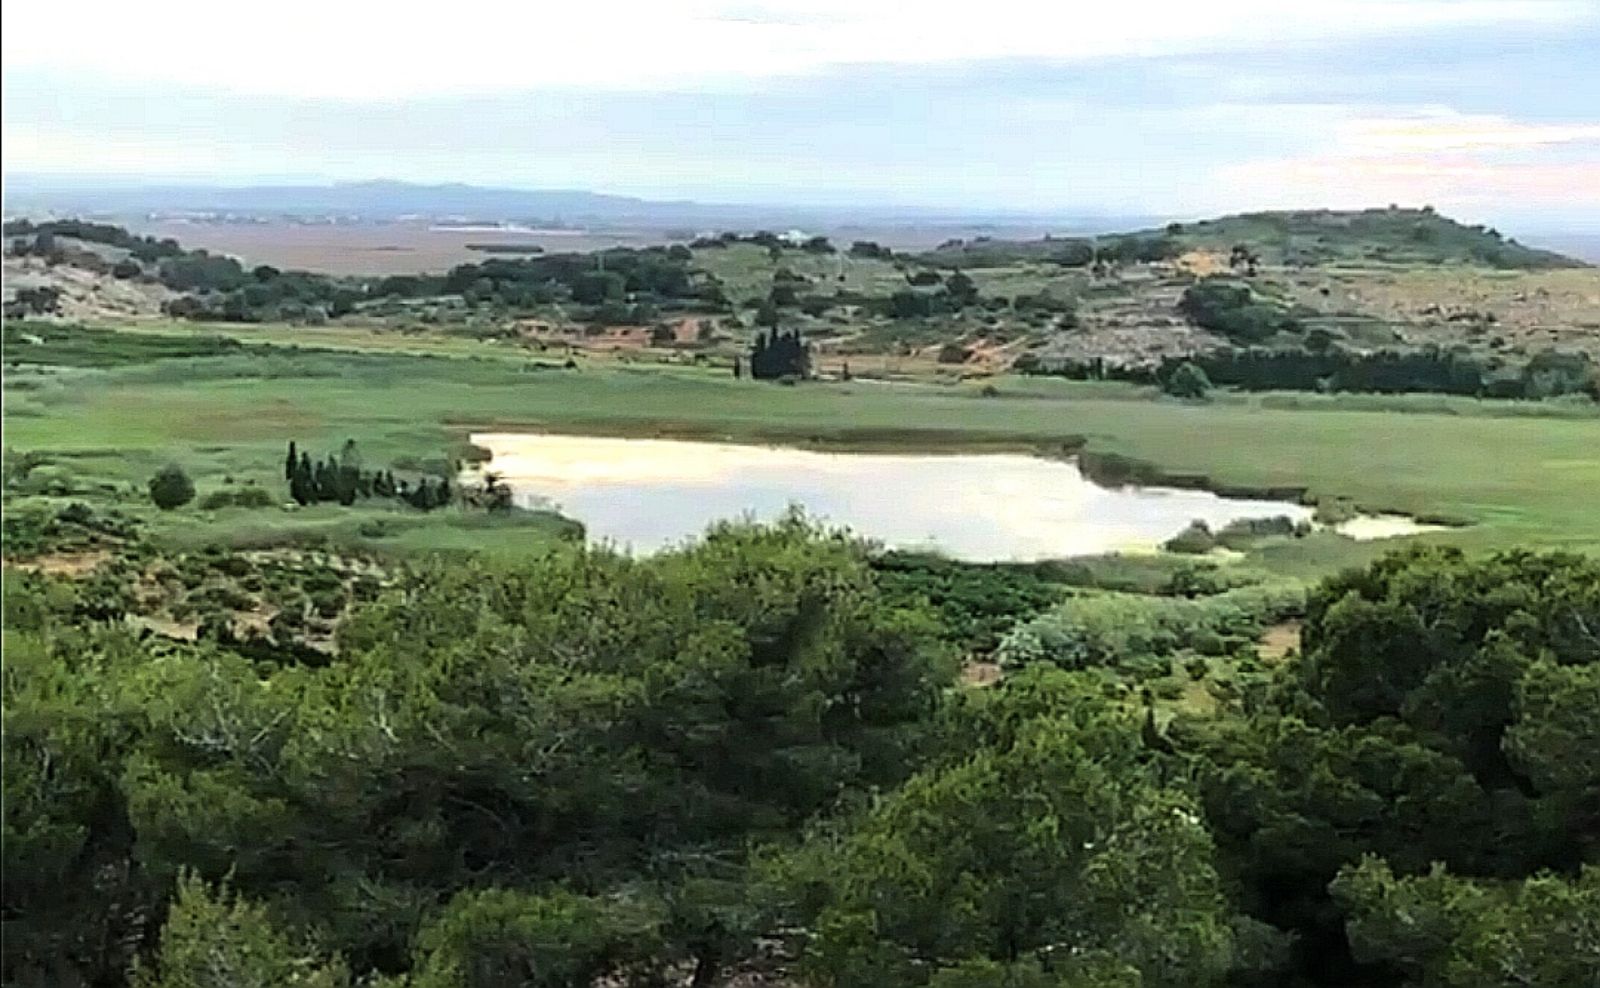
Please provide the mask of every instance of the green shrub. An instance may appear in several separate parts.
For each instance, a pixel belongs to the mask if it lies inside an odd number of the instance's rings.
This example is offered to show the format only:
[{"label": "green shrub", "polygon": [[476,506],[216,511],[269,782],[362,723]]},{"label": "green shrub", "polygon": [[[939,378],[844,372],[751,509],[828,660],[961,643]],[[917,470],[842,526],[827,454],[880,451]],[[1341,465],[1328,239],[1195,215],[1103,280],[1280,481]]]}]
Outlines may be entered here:
[{"label": "green shrub", "polygon": [[1323,525],[1336,525],[1349,520],[1357,516],[1359,512],[1355,505],[1347,501],[1329,498],[1317,501],[1314,511],[1314,521]]},{"label": "green shrub", "polygon": [[1186,400],[1204,400],[1212,387],[1211,381],[1203,369],[1191,361],[1184,361],[1163,381],[1163,391],[1169,395]]},{"label": "green shrub", "polygon": [[193,500],[195,496],[194,484],[178,464],[169,464],[154,475],[148,483],[149,494],[153,503],[161,510],[173,510]]},{"label": "green shrub", "polygon": [[878,585],[886,597],[907,607],[930,605],[939,617],[944,639],[965,652],[986,653],[994,650],[1003,636],[1017,621],[1034,615],[1061,600],[1065,590],[1056,575],[1031,566],[999,564],[968,564],[939,556],[908,552],[885,552],[872,561]]},{"label": "green shrub", "polygon": [[1216,540],[1208,525],[1199,519],[1193,521],[1180,533],[1163,543],[1162,548],[1169,552],[1189,554],[1206,554],[1216,547]]},{"label": "green shrub", "polygon": [[1297,332],[1303,327],[1282,304],[1259,295],[1249,286],[1226,279],[1211,277],[1203,279],[1184,291],[1178,306],[1179,310],[1197,325],[1237,343],[1261,343],[1280,332]]},{"label": "green shrub", "polygon": [[276,502],[272,494],[265,489],[251,483],[237,488],[226,488],[210,492],[199,500],[199,507],[204,510],[214,510],[231,507],[250,508],[263,508],[272,507]]},{"label": "green shrub", "polygon": [[361,537],[375,539],[391,537],[399,531],[398,527],[392,520],[378,518],[361,521],[357,527],[357,532]]},{"label": "green shrub", "polygon": [[1230,548],[1241,549],[1262,538],[1281,537],[1301,537],[1309,532],[1310,525],[1281,515],[1262,518],[1237,519],[1229,523],[1215,533],[1215,543]]},{"label": "green shrub", "polygon": [[1174,701],[1182,698],[1184,687],[1180,681],[1173,679],[1163,679],[1152,684],[1151,689],[1156,697],[1163,700]]},{"label": "green shrub", "polygon": [[1294,582],[1244,587],[1203,598],[1190,599],[1123,593],[1098,593],[1075,596],[1013,629],[1001,642],[995,657],[1009,668],[1043,660],[1070,669],[1107,666],[1130,671],[1150,659],[1187,651],[1226,654],[1231,640],[1254,639],[1267,624],[1303,613],[1306,600],[1303,588]]}]

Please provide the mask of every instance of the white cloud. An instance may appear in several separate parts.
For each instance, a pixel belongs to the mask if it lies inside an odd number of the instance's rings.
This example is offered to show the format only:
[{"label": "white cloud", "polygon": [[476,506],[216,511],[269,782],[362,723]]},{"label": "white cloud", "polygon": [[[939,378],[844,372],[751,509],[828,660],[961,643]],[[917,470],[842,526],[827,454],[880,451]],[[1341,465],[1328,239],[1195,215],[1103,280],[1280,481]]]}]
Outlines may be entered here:
[{"label": "white cloud", "polygon": [[744,85],[753,80],[854,64],[906,64],[1005,58],[1075,59],[1269,47],[1454,26],[1593,21],[1596,5],[1578,0],[1330,0],[1292,5],[1273,0],[1170,1],[1097,5],[1011,0],[931,0],[914,6],[865,0],[795,0],[737,4],[708,0],[620,0],[604,4],[499,3],[470,0],[426,7],[370,0],[284,0],[265,6],[179,0],[141,4],[117,0],[83,0],[75,4],[6,3],[1,41],[7,68],[102,74],[110,78],[216,88],[257,95],[373,99],[550,88],[694,88]]},{"label": "white cloud", "polygon": [[1389,202],[1415,206],[1425,204],[1472,216],[1493,215],[1510,205],[1519,210],[1559,209],[1570,219],[1574,211],[1600,211],[1600,161],[1487,161],[1463,155],[1403,155],[1352,157],[1335,155],[1249,162],[1220,168],[1213,176],[1216,189],[1225,190],[1226,202],[1220,208],[1302,208],[1309,204],[1330,208],[1361,208]]},{"label": "white cloud", "polygon": [[1460,114],[1444,109],[1413,115],[1354,119],[1342,122],[1337,128],[1336,139],[1340,149],[1350,154],[1407,154],[1445,152],[1482,152],[1524,149],[1576,143],[1600,143],[1600,123],[1526,123],[1495,115]]},{"label": "white cloud", "polygon": [[1600,209],[1600,124],[1585,122],[1529,122],[1498,115],[1460,113],[1445,107],[1425,107],[1374,112],[1371,108],[1327,105],[1305,107],[1303,135],[1319,131],[1327,134],[1320,147],[1301,153],[1229,164],[1214,170],[1212,183],[1234,208],[1245,202],[1252,208],[1275,208],[1313,202],[1335,208],[1369,206],[1375,203],[1428,204],[1480,214],[1512,201],[1520,208],[1561,207]]}]

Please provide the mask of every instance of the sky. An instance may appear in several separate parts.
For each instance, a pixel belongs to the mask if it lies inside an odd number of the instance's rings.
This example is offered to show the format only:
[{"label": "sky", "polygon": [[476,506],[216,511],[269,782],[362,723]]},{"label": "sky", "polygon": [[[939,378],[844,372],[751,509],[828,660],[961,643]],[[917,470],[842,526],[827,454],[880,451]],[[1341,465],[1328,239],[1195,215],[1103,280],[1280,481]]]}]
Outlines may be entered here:
[{"label": "sky", "polygon": [[269,5],[81,0],[72,4],[4,4],[3,160],[9,172],[228,182],[392,179],[571,189],[707,201],[1193,217],[1247,209],[1429,204],[1470,221],[1600,231],[1600,0],[1348,0],[1071,3],[1028,0],[898,3],[869,0],[622,0],[585,4],[451,2],[443,5],[285,0]]}]

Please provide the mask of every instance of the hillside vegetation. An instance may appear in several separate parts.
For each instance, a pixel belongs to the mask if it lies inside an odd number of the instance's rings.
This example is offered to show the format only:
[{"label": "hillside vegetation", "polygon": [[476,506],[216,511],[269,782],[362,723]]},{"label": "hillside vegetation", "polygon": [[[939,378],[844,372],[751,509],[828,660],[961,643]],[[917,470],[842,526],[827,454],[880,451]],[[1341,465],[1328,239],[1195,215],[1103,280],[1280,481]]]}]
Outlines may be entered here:
[{"label": "hillside vegetation", "polygon": [[1402,265],[1477,265],[1503,269],[1534,270],[1588,267],[1585,262],[1550,251],[1527,247],[1489,227],[1463,224],[1427,208],[1407,209],[1392,207],[1357,211],[1313,210],[1245,213],[1189,223],[1173,223],[1163,228],[1094,237],[1042,239],[1038,241],[954,240],[923,256],[931,262],[987,266],[1010,261],[1046,261],[1076,267],[1106,256],[1127,260],[1162,260],[1195,250],[1228,254],[1241,247],[1263,264],[1305,266],[1376,263]]},{"label": "hillside vegetation", "polygon": [[1247,245],[1265,264],[1316,265],[1375,262],[1390,264],[1479,265],[1501,269],[1534,270],[1588,267],[1585,262],[1550,251],[1528,247],[1485,226],[1461,224],[1430,209],[1403,209],[1389,208],[1346,212],[1325,210],[1246,213],[1172,227],[1166,230],[1183,248],[1230,252],[1235,245]]},{"label": "hillside vegetation", "polygon": [[[81,286],[86,281],[119,287],[104,300],[142,288],[170,316],[198,322],[332,324],[389,333],[469,339],[541,353],[668,354],[771,377],[972,377],[1013,369],[1081,378],[1123,378],[1165,386],[1185,362],[1201,367],[1212,384],[1253,390],[1414,391],[1525,399],[1600,392],[1600,274],[1570,259],[1523,247],[1483,228],[1462,226],[1427,209],[1260,213],[1098,238],[952,242],[924,255],[902,255],[873,242],[834,244],[821,236],[791,240],[768,232],[701,237],[688,244],[486,259],[434,274],[362,278],[280,270],[130,234],[116,226],[68,221],[8,223],[8,269],[25,264],[28,276],[5,302],[8,316],[97,317]],[[772,373],[762,340],[786,339],[796,355]],[[1184,384],[1185,395],[1204,398],[1205,389]]]}]

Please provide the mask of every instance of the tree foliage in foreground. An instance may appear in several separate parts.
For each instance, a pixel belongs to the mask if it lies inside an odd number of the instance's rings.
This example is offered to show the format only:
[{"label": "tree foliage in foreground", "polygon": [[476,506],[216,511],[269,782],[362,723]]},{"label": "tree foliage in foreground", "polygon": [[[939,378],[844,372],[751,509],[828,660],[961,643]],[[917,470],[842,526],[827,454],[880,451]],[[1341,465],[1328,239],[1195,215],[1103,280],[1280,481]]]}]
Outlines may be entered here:
[{"label": "tree foliage in foreground", "polygon": [[[1163,720],[1126,690],[1129,671],[1171,662],[1255,612],[1220,587],[1180,600],[1125,594],[1070,597],[1010,635],[1014,669],[994,688],[954,689],[951,667],[925,595],[970,621],[991,603],[973,587],[890,583],[861,545],[793,517],[773,526],[719,525],[701,541],[642,560],[571,546],[515,565],[443,560],[407,573],[342,623],[332,659],[141,637],[84,584],[7,569],[4,575],[4,983],[187,987],[369,984],[385,988],[717,984],[721,974],[776,951],[797,983],[822,988],[1357,986],[1594,985],[1600,807],[1600,563],[1562,554],[1406,551],[1322,582],[1306,596],[1303,651],[1260,673],[1215,718]],[[1036,606],[1011,587],[994,606],[1020,618]]]},{"label": "tree foliage in foreground", "polygon": [[1514,552],[1473,560],[1454,550],[1421,549],[1397,554],[1325,581],[1308,597],[1303,657],[1285,669],[1274,691],[1243,717],[1187,728],[1179,744],[1195,754],[1203,803],[1226,870],[1249,914],[1299,935],[1299,967],[1325,971],[1332,984],[1372,977],[1380,984],[1403,983],[1394,970],[1375,972],[1345,936],[1341,906],[1326,890],[1341,869],[1372,853],[1403,875],[1423,874],[1436,862],[1465,878],[1514,881],[1548,870],[1569,876],[1600,858],[1600,742],[1594,700],[1600,657],[1600,564],[1581,556]]},{"label": "tree foliage in foreground", "polygon": [[[116,980],[159,902],[183,875],[229,883],[238,897],[271,904],[290,929],[314,929],[358,971],[406,972],[414,964],[436,984],[477,984],[433,952],[474,951],[474,923],[528,927],[504,902],[538,913],[565,893],[605,908],[617,894],[636,900],[662,945],[649,962],[716,965],[746,947],[745,855],[751,841],[781,837],[852,789],[895,785],[914,765],[937,698],[952,676],[923,614],[882,604],[859,546],[794,518],[774,527],[722,526],[695,546],[640,562],[599,550],[558,551],[518,570],[473,563],[427,569],[342,628],[339,661],[321,668],[258,661],[212,645],[166,646],[158,662],[121,628],[84,629],[39,603],[26,621],[8,623],[6,701],[8,978],[64,966],[93,981]],[[448,899],[462,917],[448,930],[436,905]],[[498,889],[518,893],[509,900],[451,898]],[[603,953],[596,964],[625,967],[635,956]]]},{"label": "tree foliage in foreground", "polygon": [[1517,882],[1474,881],[1457,877],[1437,866],[1421,875],[1397,877],[1385,862],[1371,857],[1342,871],[1332,890],[1348,916],[1349,939],[1358,957],[1392,966],[1414,983],[1462,988],[1492,985],[1540,985],[1591,988],[1600,984],[1600,867],[1587,866],[1571,881],[1546,872]]},{"label": "tree foliage in foreground", "polygon": [[1235,960],[1231,918],[1213,862],[1210,837],[1188,795],[1165,782],[1163,769],[1141,743],[1138,717],[1100,697],[1095,681],[1035,668],[954,712],[962,752],[928,768],[847,825],[820,833],[779,868],[814,933],[804,957],[806,970],[825,985],[920,985],[944,967],[936,983],[959,983],[987,965],[1039,964],[1041,984],[1218,985]]}]

